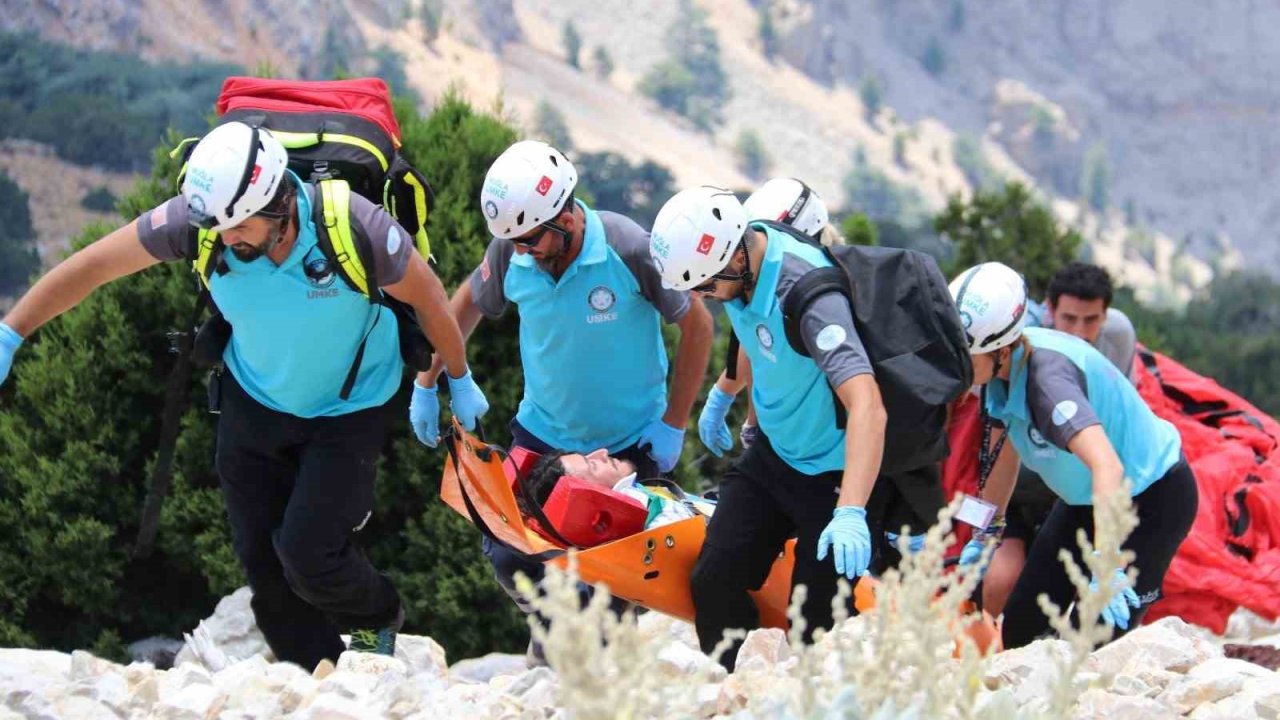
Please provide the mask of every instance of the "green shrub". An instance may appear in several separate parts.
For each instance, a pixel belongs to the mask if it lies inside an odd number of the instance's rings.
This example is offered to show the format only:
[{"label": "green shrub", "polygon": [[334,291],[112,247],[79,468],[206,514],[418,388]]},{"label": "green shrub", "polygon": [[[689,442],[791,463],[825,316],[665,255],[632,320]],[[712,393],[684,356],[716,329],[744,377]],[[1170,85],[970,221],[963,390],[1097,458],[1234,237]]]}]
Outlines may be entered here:
[{"label": "green shrub", "polygon": [[[31,335],[0,395],[0,516],[10,530],[0,536],[0,571],[6,579],[0,594],[0,643],[58,648],[115,647],[110,639],[179,634],[210,613],[218,597],[245,583],[231,550],[225,513],[213,466],[214,418],[202,410],[203,377],[190,378],[191,409],[184,416],[176,452],[173,487],[164,503],[154,550],[145,560],[131,557],[150,468],[154,461],[166,376],[172,365],[166,332],[186,321],[195,297],[188,266],[170,262],[99,289],[76,308]],[[479,550],[479,534],[437,500],[444,452],[423,447],[412,438],[404,410],[408,392],[402,392],[397,422],[380,465],[377,512],[363,535],[372,559],[399,582],[408,612],[406,631],[432,635],[456,657],[520,648],[527,635],[521,616],[495,582]],[[487,165],[517,137],[503,121],[476,112],[456,96],[447,95],[429,118],[419,117],[409,102],[397,103],[406,154],[431,180],[438,201],[429,221],[440,276],[450,288],[463,280],[480,260],[488,239],[476,202]],[[504,423],[513,413],[522,387],[514,313],[479,330],[469,345],[470,364],[491,403],[490,439],[506,442]],[[177,138],[172,136],[156,154],[152,175],[121,200],[121,213],[131,218],[166,199],[178,167],[164,152]],[[113,229],[100,223],[85,230],[74,244],[80,248]]]},{"label": "green shrub", "polygon": [[85,209],[97,212],[106,213],[113,212],[118,199],[106,186],[98,186],[87,193],[81,198],[80,205]]}]

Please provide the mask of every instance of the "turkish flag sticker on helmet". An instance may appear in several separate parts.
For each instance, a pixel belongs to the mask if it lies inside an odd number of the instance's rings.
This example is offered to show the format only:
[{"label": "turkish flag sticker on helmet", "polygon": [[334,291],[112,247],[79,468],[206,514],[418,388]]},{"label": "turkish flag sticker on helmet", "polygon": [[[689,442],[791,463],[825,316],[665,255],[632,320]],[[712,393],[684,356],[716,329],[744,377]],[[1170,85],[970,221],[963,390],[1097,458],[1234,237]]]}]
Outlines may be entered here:
[{"label": "turkish flag sticker on helmet", "polygon": [[696,249],[698,253],[705,255],[709,254],[716,239],[711,234],[703,234]]},{"label": "turkish flag sticker on helmet", "polygon": [[249,185],[256,184],[258,180],[261,173],[262,168],[260,164],[255,164],[252,172]]},{"label": "turkish flag sticker on helmet", "polygon": [[552,180],[546,175],[542,176],[535,189],[538,194],[545,197],[552,187]]}]

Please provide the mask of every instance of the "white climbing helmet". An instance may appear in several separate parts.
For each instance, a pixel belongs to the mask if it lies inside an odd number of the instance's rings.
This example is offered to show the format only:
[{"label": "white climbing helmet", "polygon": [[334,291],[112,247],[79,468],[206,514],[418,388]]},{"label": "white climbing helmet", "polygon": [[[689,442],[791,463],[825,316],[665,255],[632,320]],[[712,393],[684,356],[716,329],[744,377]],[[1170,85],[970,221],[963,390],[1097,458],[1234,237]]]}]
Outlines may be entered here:
[{"label": "white climbing helmet", "polygon": [[187,204],[190,224],[219,232],[233,227],[262,210],[273,200],[286,172],[288,160],[287,152],[270,131],[240,122],[230,122],[214,128],[197,143],[188,159],[181,190]]},{"label": "white climbing helmet", "polygon": [[480,196],[481,208],[492,236],[505,239],[520,237],[559,215],[576,185],[578,176],[573,165],[561,152],[541,141],[527,140],[514,143],[494,161],[487,172]]},{"label": "white climbing helmet", "polygon": [[701,284],[725,268],[739,245],[746,229],[747,215],[741,203],[731,191],[713,186],[700,186],[681,191],[666,202],[656,217],[650,237],[650,252],[659,269],[664,286],[678,290],[688,290]]},{"label": "white climbing helmet", "polygon": [[810,236],[817,237],[829,221],[828,209],[819,194],[801,181],[793,178],[779,177],[770,179],[749,196],[743,205],[749,218],[753,220],[767,220],[789,225]]},{"label": "white climbing helmet", "polygon": [[1026,321],[1027,289],[1024,278],[1012,268],[997,262],[986,262],[965,270],[951,282],[949,288],[968,336],[971,355],[989,353],[1012,344],[1020,338]]}]

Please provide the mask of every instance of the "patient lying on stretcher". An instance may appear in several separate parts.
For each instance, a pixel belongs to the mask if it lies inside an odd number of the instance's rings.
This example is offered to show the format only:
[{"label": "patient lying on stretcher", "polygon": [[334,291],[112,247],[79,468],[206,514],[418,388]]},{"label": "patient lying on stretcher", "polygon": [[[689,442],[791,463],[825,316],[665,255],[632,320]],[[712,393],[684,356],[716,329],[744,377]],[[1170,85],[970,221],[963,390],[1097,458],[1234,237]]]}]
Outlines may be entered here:
[{"label": "patient lying on stretcher", "polygon": [[[613,527],[600,529],[599,542],[701,515],[711,515],[715,503],[683,492],[675,483],[663,479],[639,480],[634,463],[613,457],[602,449],[587,454],[560,452],[546,453],[539,458],[525,479],[526,486],[534,501],[548,513],[568,520],[569,515],[596,527],[602,525],[601,515],[607,507],[613,511],[606,513]],[[628,512],[628,506],[635,508],[636,512]],[[568,526],[572,522],[556,522]]]}]

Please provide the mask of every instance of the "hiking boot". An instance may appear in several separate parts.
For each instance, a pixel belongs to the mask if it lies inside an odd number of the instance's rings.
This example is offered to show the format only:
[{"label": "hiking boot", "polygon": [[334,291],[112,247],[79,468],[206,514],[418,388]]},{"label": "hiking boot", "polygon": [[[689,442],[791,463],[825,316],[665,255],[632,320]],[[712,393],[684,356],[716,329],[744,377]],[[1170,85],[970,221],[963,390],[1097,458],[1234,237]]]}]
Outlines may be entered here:
[{"label": "hiking boot", "polygon": [[352,629],[348,650],[394,656],[397,634],[404,624],[404,612],[402,606],[398,611],[396,618],[389,625],[375,629]]}]

